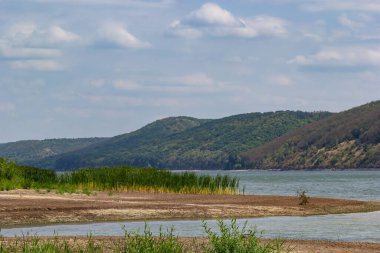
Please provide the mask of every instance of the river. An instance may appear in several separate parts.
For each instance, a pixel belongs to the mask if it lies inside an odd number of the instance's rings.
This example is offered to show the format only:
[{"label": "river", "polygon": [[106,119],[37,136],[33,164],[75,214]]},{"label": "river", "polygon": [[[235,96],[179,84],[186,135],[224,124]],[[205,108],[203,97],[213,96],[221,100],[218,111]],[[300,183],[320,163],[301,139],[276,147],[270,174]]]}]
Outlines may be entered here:
[{"label": "river", "polygon": [[[327,197],[366,200],[375,200],[380,201],[380,170],[352,170],[346,171],[325,170],[321,171],[199,171],[195,173],[215,175],[219,173],[239,177],[241,190],[244,194],[279,195],[295,195],[298,189],[306,190],[311,197]],[[243,219],[238,219],[238,224],[243,225],[246,220],[250,227],[255,227],[264,237],[273,238],[277,237],[297,239],[309,239],[366,242],[375,242],[380,243],[380,212],[348,214],[303,217],[291,217],[287,216]],[[144,222],[110,222],[104,223],[44,226],[21,228],[2,229],[0,234],[4,236],[25,235],[38,235],[42,236],[61,235],[124,235],[123,227],[132,232],[143,232]],[[175,230],[175,234],[179,236],[205,236],[200,220],[180,220],[178,221],[149,221],[149,225],[154,233],[158,233],[160,226],[167,229],[173,226]],[[216,220],[206,221],[211,228],[216,229]]]}]

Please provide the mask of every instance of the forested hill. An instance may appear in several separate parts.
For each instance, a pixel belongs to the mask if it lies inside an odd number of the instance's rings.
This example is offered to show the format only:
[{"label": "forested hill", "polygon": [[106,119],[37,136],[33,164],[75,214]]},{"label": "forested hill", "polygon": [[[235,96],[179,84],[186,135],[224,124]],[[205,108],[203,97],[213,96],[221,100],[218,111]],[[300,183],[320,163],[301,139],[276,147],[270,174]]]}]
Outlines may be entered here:
[{"label": "forested hill", "polygon": [[245,152],[243,156],[248,160],[248,168],[273,169],[301,169],[324,168],[380,168],[380,101],[377,101],[336,114],[308,125],[278,138],[264,145]]},{"label": "forested hill", "polygon": [[228,169],[239,168],[243,165],[239,153],[263,144],[294,129],[301,127],[316,120],[327,117],[331,113],[323,112],[309,113],[303,112],[282,111],[278,112],[242,114],[215,120],[202,120],[186,117],[173,117],[160,120],[152,123],[134,132],[114,137],[104,141],[76,151],[29,162],[28,164],[45,168],[53,168],[61,170],[66,170],[84,167],[94,167],[124,165],[147,166],[172,169]]},{"label": "forested hill", "polygon": [[58,139],[36,140],[32,140],[12,142],[3,144],[0,144],[0,157],[4,157],[13,160],[26,164],[29,162],[64,153],[77,150],[88,146],[94,144],[101,142],[108,138],[78,138],[76,139]]}]

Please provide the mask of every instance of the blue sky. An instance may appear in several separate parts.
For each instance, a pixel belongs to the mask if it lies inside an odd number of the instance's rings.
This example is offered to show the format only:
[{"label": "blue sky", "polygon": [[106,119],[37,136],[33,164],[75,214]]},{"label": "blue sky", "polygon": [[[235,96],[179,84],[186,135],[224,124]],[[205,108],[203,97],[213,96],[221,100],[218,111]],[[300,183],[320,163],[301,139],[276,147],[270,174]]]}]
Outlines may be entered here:
[{"label": "blue sky", "polygon": [[38,139],[68,137],[110,136],[129,132],[160,118],[183,115],[201,118],[217,118],[240,113],[281,110],[298,110],[313,111],[317,110],[340,111],[380,98],[380,0],[242,0],[230,1],[130,0],[0,0],[0,143],[25,139]]}]

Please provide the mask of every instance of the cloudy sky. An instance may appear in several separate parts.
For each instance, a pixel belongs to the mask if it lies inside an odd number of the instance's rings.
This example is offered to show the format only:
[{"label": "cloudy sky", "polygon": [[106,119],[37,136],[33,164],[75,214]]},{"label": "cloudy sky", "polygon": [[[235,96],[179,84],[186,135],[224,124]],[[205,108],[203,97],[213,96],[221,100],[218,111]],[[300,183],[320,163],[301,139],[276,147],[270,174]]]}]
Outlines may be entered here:
[{"label": "cloudy sky", "polygon": [[319,110],[340,111],[380,98],[380,0],[216,0],[211,2],[195,0],[190,1],[180,0],[0,0],[0,142],[21,140],[66,137],[111,136],[134,130],[154,120],[169,116],[183,115],[204,118],[215,118],[246,112],[284,110]]}]

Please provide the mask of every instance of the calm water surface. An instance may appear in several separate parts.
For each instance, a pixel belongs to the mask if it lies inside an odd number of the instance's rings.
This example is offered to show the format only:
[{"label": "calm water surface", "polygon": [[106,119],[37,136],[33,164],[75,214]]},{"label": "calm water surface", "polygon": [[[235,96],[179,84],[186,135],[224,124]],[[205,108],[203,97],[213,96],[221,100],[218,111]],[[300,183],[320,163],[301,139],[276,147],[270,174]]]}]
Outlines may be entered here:
[{"label": "calm water surface", "polygon": [[306,190],[310,196],[326,197],[352,199],[365,200],[380,200],[380,170],[362,170],[336,171],[332,170],[312,171],[259,171],[196,171],[196,173],[201,174],[217,175],[218,174],[236,176],[240,179],[240,191],[243,192],[243,187],[245,194],[268,195],[285,195],[292,196],[296,195],[297,190],[302,189]]},{"label": "calm water surface", "polygon": [[[341,171],[326,170],[322,171],[209,171],[195,172],[201,174],[206,173],[211,175],[226,174],[239,177],[242,190],[247,194],[280,195],[295,195],[298,189],[306,189],[310,196],[329,197],[365,200],[380,200],[380,171]],[[347,241],[374,242],[380,243],[380,212],[318,216],[306,217],[274,217],[243,219],[237,221],[241,225],[245,222],[263,232],[263,236],[271,238],[276,237],[303,239],[313,239]],[[113,222],[111,223],[101,223],[74,225],[60,225],[22,228],[2,229],[0,233],[4,236],[25,235],[90,235],[123,235],[123,225],[129,231],[143,232],[144,222]],[[165,229],[174,226],[176,234],[180,236],[204,236],[202,222],[197,220],[184,220],[180,221],[152,221],[148,223],[156,234],[161,226]],[[212,228],[216,229],[216,222],[211,220],[207,222]]]}]

